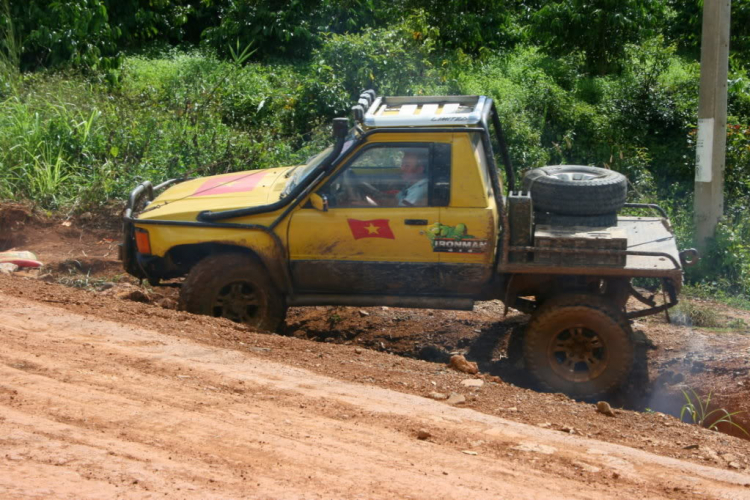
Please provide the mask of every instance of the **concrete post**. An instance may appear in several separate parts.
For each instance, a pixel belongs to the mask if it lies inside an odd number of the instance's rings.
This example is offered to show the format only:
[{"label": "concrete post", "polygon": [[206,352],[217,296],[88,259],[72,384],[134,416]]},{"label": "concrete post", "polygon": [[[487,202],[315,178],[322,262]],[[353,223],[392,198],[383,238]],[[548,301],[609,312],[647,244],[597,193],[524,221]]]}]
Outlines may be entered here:
[{"label": "concrete post", "polygon": [[705,251],[708,238],[712,238],[724,208],[724,175],[726,140],[728,62],[731,0],[705,0],[703,11],[701,58],[701,73],[698,118],[698,130],[695,179],[695,197],[694,218],[696,229],[696,243],[700,251]]}]

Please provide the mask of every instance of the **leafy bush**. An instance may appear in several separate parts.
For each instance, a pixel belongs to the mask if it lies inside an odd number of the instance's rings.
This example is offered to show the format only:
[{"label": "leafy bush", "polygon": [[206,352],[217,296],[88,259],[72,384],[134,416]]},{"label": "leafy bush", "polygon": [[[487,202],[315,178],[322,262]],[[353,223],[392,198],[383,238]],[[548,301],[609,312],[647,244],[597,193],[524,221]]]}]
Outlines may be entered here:
[{"label": "leafy bush", "polygon": [[367,0],[286,0],[281,2],[268,0],[248,0],[239,2],[235,1],[222,1],[208,2],[215,10],[215,18],[221,21],[217,24],[209,24],[202,33],[203,40],[220,54],[229,55],[227,48],[237,42],[241,45],[252,44],[260,50],[257,55],[261,58],[288,56],[305,59],[310,53],[311,49],[319,46],[323,33],[333,33],[356,32],[373,21],[374,2]]},{"label": "leafy bush", "polygon": [[188,15],[194,9],[184,0],[59,0],[52,2],[45,0],[26,0],[21,2],[11,2],[7,15],[0,19],[0,28],[13,24],[20,43],[20,65],[25,70],[43,67],[64,67],[71,66],[102,70],[109,70],[119,67],[123,59],[121,49],[129,47],[136,47],[145,42],[158,38],[178,41],[182,36],[181,27],[188,22]]},{"label": "leafy bush", "polygon": [[535,37],[542,42],[552,55],[562,55],[575,51],[581,51],[585,56],[587,69],[591,74],[602,75],[618,71],[621,67],[626,46],[630,44],[637,43],[656,34],[657,28],[662,25],[666,15],[665,2],[658,0],[575,0],[546,2],[532,17]]},{"label": "leafy bush", "polygon": [[362,89],[376,88],[379,94],[390,95],[405,95],[423,93],[427,87],[434,90],[437,86],[431,82],[440,80],[440,75],[435,69],[432,59],[432,55],[435,48],[434,31],[419,17],[414,17],[401,24],[389,28],[377,29],[365,29],[361,34],[326,34],[320,48],[313,53],[313,69],[339,83],[352,97],[358,96]]}]

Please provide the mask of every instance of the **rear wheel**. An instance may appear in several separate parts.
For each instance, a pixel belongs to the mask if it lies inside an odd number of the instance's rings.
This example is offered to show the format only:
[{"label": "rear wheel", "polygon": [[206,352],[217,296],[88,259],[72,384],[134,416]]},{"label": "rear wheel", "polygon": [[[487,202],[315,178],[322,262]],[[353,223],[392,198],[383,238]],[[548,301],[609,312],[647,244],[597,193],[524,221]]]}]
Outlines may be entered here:
[{"label": "rear wheel", "polygon": [[586,294],[567,294],[549,300],[536,310],[527,328],[524,345],[524,359],[530,372],[545,389],[555,392],[563,392],[575,398],[592,398],[613,391],[625,381],[632,368],[634,356],[634,344],[630,327],[623,313],[603,297]]},{"label": "rear wheel", "polygon": [[180,295],[180,308],[189,312],[216,317],[223,317],[264,331],[277,331],[286,316],[286,309],[282,295],[275,287],[264,267],[254,259],[248,256],[239,254],[221,254],[207,257],[200,261],[190,272],[182,287]]}]

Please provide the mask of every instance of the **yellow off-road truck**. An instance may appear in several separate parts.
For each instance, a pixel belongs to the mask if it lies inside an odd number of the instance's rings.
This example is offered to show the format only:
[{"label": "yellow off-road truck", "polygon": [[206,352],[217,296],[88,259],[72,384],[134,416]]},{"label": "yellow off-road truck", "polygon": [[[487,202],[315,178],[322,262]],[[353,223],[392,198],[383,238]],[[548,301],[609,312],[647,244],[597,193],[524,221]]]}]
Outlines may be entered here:
[{"label": "yellow off-road truck", "polygon": [[[189,312],[227,318],[265,330],[279,329],[289,306],[334,305],[453,309],[471,310],[475,301],[499,299],[506,305],[531,314],[523,345],[525,365],[545,388],[579,397],[593,397],[616,389],[627,377],[633,364],[634,342],[629,320],[674,307],[682,282],[682,268],[698,258],[693,250],[679,253],[668,219],[658,206],[626,204],[627,180],[619,173],[594,167],[559,165],[528,171],[518,189],[494,101],[484,96],[380,97],[366,90],[353,108],[353,127],[345,117],[333,120],[334,144],[303,165],[239,172],[203,178],[169,180],[157,186],[145,181],[132,191],[125,212],[121,258],[127,272],[152,284],[180,285],[180,307]],[[664,300],[642,294],[630,284],[636,276],[661,280]],[[628,299],[633,296],[646,306],[627,311]],[[504,166],[504,177],[496,166],[494,150],[498,150]],[[621,210],[640,210],[641,216],[618,215]],[[649,209],[656,216],[642,216]]]}]

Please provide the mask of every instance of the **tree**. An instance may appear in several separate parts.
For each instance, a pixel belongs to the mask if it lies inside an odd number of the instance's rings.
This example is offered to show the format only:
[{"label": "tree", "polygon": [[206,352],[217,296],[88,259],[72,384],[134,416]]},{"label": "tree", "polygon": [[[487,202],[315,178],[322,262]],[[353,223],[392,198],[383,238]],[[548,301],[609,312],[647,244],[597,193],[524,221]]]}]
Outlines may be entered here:
[{"label": "tree", "polygon": [[533,32],[537,40],[542,43],[552,55],[559,56],[579,51],[585,55],[587,68],[591,74],[604,75],[618,70],[618,60],[623,56],[626,45],[639,42],[657,33],[664,20],[667,11],[665,0],[565,0],[549,2],[532,15]]}]

